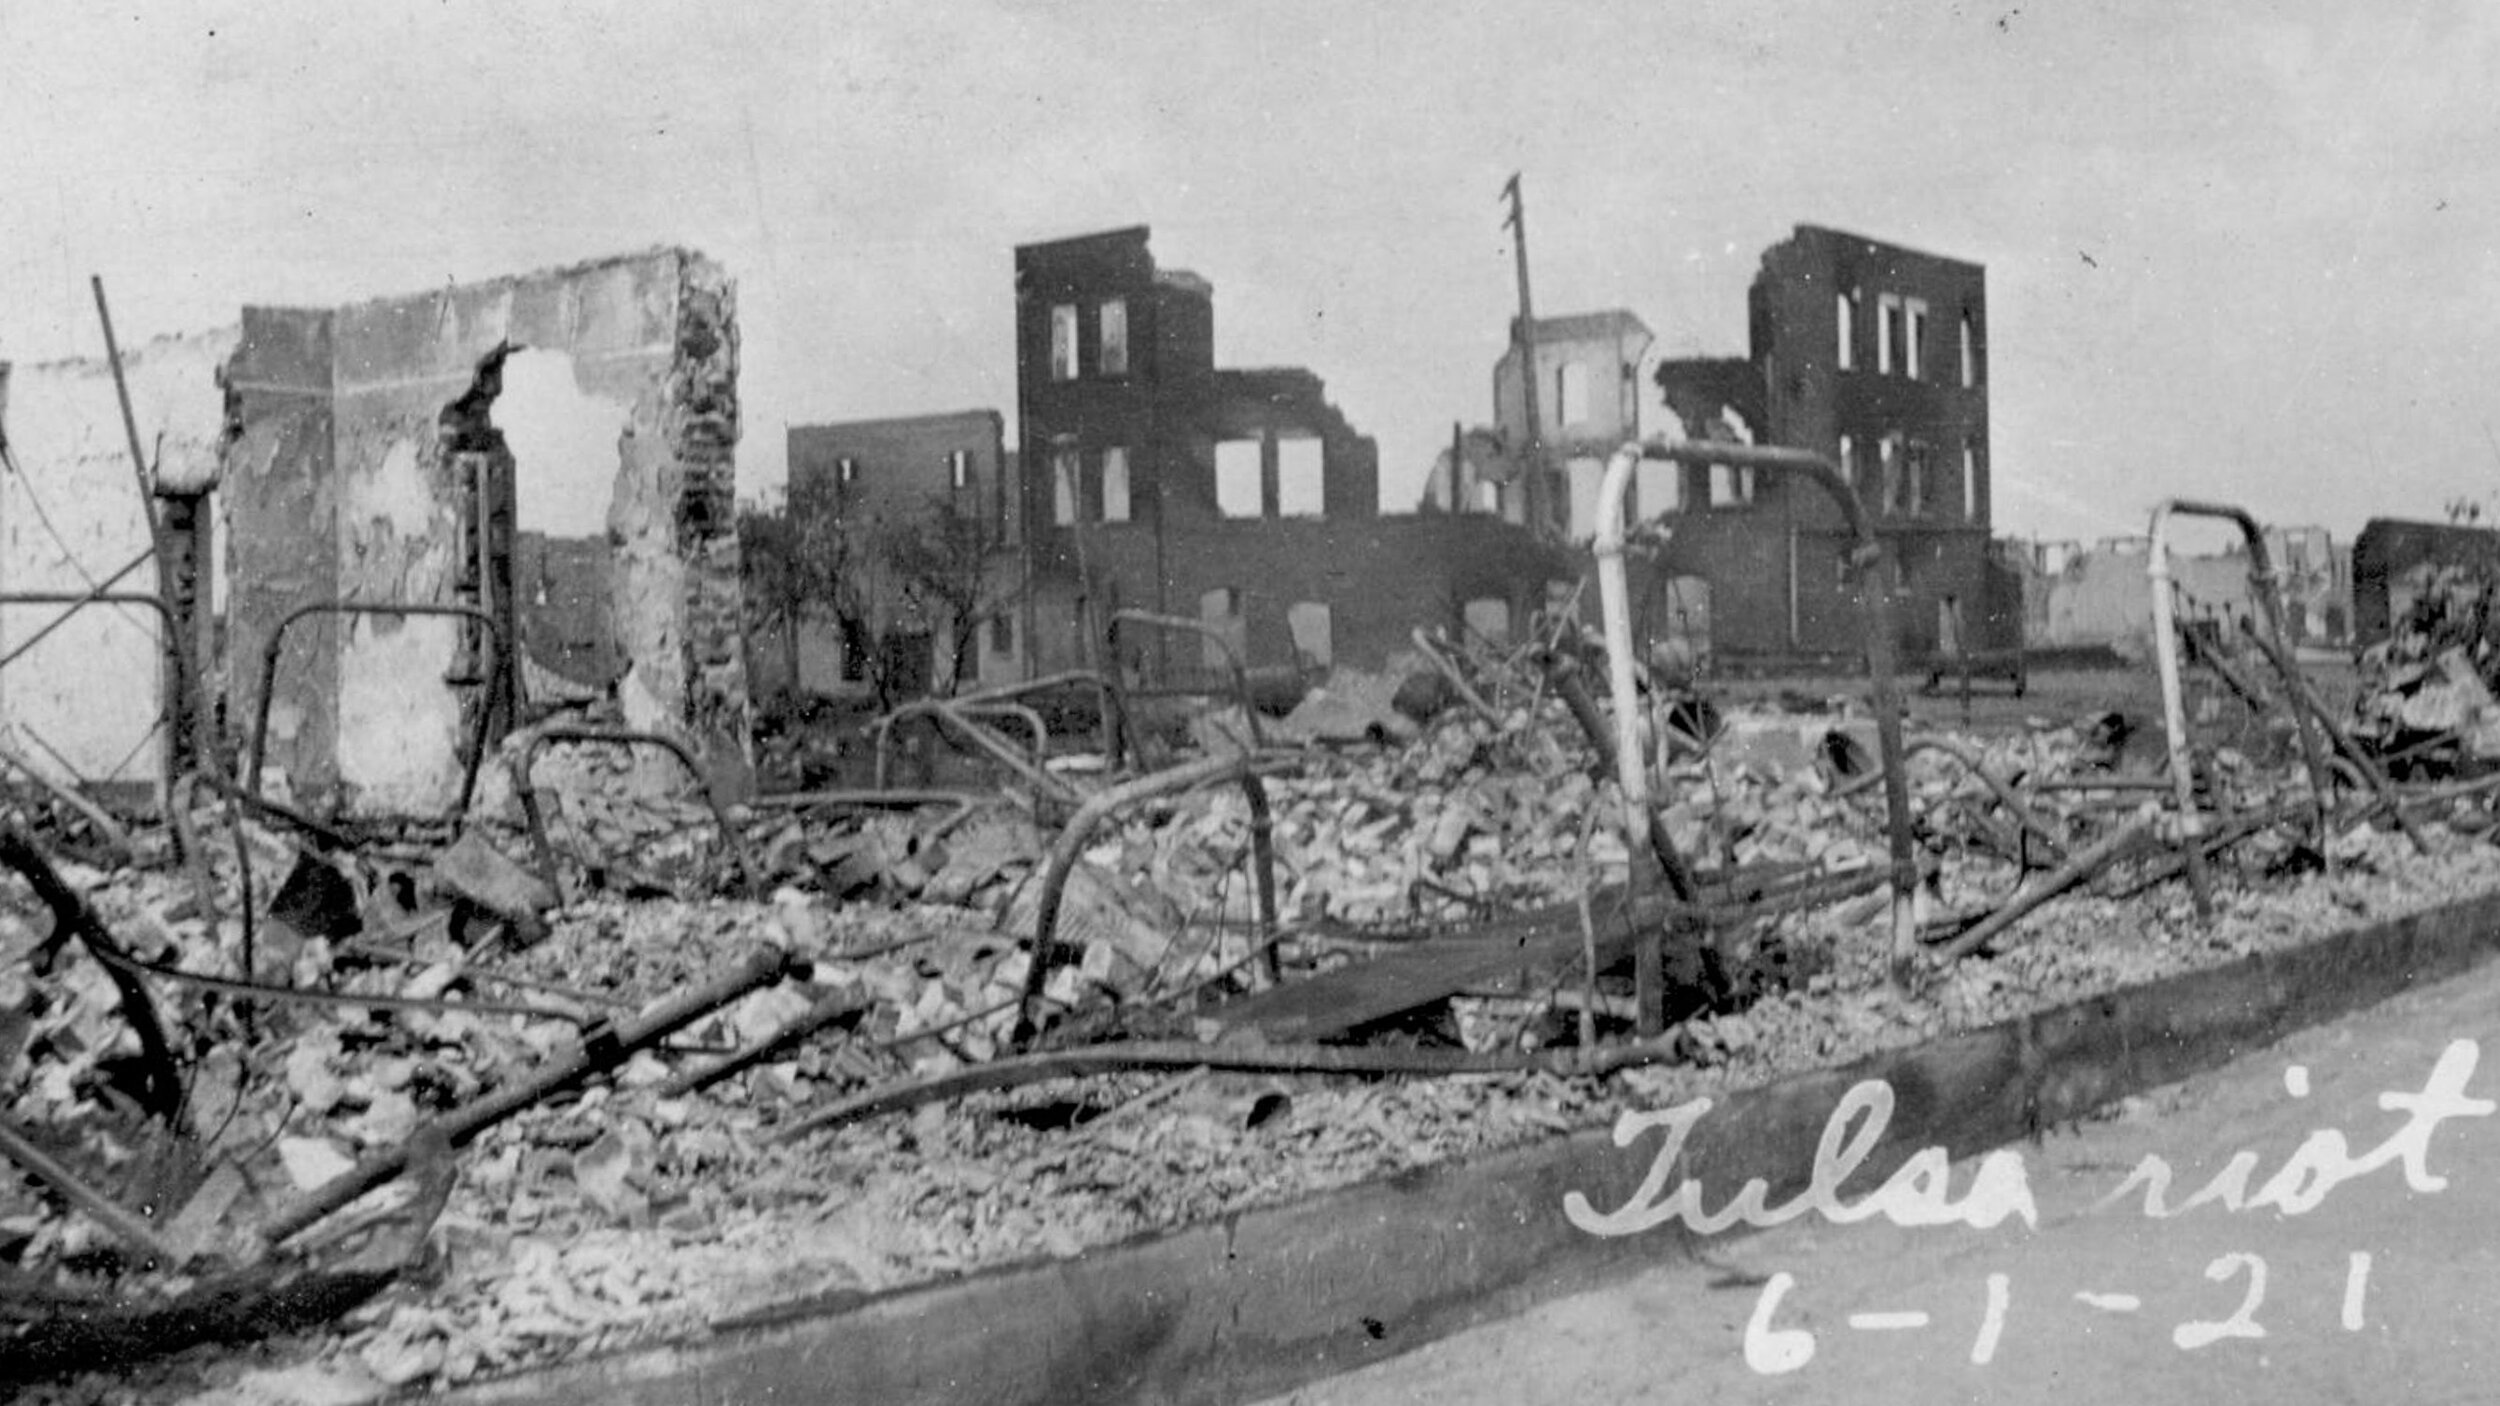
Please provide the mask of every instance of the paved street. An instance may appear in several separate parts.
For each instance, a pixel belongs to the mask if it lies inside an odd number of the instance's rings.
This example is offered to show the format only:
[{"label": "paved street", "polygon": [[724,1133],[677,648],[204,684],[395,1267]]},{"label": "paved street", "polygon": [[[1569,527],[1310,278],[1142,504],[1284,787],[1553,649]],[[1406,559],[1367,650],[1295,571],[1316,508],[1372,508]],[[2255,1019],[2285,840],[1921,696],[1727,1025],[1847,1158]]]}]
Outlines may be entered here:
[{"label": "paved street", "polygon": [[[1557,1301],[1284,1398],[1302,1406],[1556,1402],[2112,1402],[2488,1401],[2500,1397],[2500,1119],[2487,1111],[2500,1092],[2500,964],[2286,1041],[2202,1078],[2131,1101],[2115,1115],[2019,1148],[2039,1225],[1897,1227],[1879,1219],[1841,1226],[1814,1213],[1767,1232],[1714,1238],[1703,1263],[1674,1263],[1612,1288]],[[2164,1218],[2149,1216],[2141,1190],[2109,1198],[2149,1156],[2173,1169]],[[2188,1205],[2217,1175],[2243,1192]],[[1954,1167],[1952,1195],[1966,1193],[1975,1161]],[[1736,1189],[1709,1186],[1703,1204],[1716,1212]]]}]

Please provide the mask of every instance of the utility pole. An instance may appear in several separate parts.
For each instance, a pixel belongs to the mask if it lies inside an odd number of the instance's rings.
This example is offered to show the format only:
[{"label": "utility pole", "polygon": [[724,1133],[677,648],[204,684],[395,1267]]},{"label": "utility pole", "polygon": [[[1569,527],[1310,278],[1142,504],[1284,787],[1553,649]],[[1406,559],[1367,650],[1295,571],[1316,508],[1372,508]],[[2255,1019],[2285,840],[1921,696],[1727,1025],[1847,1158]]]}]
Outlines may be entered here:
[{"label": "utility pole", "polygon": [[1502,191],[1510,209],[1504,225],[1512,231],[1517,275],[1519,310],[1512,341],[1519,355],[1526,436],[1524,447],[1523,517],[1531,530],[1543,530],[1547,524],[1545,467],[1542,444],[1532,304],[1520,174],[1514,171]]}]

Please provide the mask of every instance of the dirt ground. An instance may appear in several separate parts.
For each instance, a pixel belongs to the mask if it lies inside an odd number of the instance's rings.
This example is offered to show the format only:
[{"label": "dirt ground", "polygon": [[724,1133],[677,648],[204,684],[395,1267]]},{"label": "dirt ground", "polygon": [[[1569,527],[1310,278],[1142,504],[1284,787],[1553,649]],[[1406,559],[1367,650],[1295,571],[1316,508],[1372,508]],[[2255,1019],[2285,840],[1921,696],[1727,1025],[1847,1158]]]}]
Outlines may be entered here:
[{"label": "dirt ground", "polygon": [[[2160,721],[2161,700],[2158,674],[2150,663],[2092,669],[2068,668],[2033,672],[2019,697],[2000,678],[1974,682],[1967,704],[1950,676],[1931,692],[1923,675],[1903,678],[1902,689],[1909,727],[2003,736],[2042,722],[2064,723],[2084,714],[2112,710],[2130,713],[2157,731]],[[1710,680],[1702,692],[1724,704],[1865,697],[1870,685],[1864,676],[1811,675],[1773,678]],[[2348,661],[2303,660],[2305,672],[2331,708],[2344,711],[2356,686],[2356,675]],[[2208,686],[2199,679],[2189,680],[2190,697],[2201,696]]]}]

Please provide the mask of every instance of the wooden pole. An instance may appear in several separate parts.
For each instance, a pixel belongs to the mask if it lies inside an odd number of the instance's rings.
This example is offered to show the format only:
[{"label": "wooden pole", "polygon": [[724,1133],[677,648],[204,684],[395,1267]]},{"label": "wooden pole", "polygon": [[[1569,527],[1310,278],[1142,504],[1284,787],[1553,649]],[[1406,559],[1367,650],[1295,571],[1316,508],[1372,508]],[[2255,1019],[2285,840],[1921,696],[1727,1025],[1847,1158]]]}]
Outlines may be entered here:
[{"label": "wooden pole", "polygon": [[1544,527],[1548,512],[1539,408],[1539,378],[1522,195],[1519,174],[1514,172],[1502,191],[1511,208],[1505,224],[1513,233],[1519,313],[1513,341],[1519,354],[1525,425],[1523,502],[1525,522],[1533,531]]},{"label": "wooden pole", "polygon": [[[156,560],[157,594],[171,617],[175,602],[172,567],[164,547],[162,523],[157,513],[146,455],[142,445],[100,274],[91,276],[91,287],[99,318],[126,436],[150,551]],[[190,747],[193,721],[188,689],[189,669],[184,647],[185,624],[175,615],[161,642],[162,687],[167,697],[168,724],[160,781],[159,808],[171,810],[174,786]]]}]

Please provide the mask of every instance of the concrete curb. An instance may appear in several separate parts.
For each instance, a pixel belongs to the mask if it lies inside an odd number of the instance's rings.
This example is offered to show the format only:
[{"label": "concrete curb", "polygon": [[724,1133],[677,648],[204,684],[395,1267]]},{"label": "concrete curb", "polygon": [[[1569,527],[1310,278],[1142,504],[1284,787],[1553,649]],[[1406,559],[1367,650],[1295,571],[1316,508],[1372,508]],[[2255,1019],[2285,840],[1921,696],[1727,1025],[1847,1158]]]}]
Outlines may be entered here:
[{"label": "concrete curb", "polygon": [[[1606,1240],[1572,1227],[1560,1209],[1568,1190],[1610,1209],[1630,1198],[1658,1146],[1654,1135],[1625,1151],[1602,1128],[1458,1164],[1439,1166],[1112,1246],[1068,1260],[1022,1264],[837,1306],[793,1305],[695,1342],[647,1347],[473,1386],[447,1399],[476,1406],[520,1401],[625,1406],[774,1402],[1215,1403],[1255,1399],[1365,1365],[1525,1306],[1693,1252],[1694,1238],[1680,1226]],[[1688,1141],[1679,1169],[1704,1180],[1714,1209],[1748,1177],[1767,1181],[1774,1203],[1804,1186],[1826,1118],[1845,1090],[1864,1078],[1888,1080],[1897,1098],[1886,1136],[1849,1187],[1855,1193],[1919,1148],[1941,1144],[1959,1158],[2233,1059],[2287,1034],[2466,970],[2500,951],[2500,893],[2367,927],[1720,1098]]]}]

